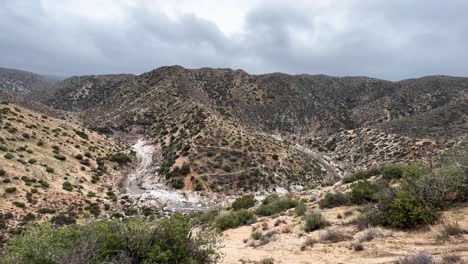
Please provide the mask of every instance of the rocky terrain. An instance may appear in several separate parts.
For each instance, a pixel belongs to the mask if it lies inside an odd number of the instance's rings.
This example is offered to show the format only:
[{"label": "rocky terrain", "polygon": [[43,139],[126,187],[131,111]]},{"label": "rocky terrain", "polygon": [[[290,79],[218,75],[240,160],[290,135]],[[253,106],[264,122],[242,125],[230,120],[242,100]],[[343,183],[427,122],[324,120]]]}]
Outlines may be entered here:
[{"label": "rocky terrain", "polygon": [[53,86],[56,81],[52,80],[40,75],[33,73],[25,71],[13,69],[4,68],[0,68],[0,91],[8,92],[34,100],[42,100],[47,98],[51,95],[53,90]]},{"label": "rocky terrain", "polygon": [[33,220],[55,219],[57,221],[74,221],[86,218],[93,215],[97,216],[119,206],[115,193],[118,189],[118,180],[123,177],[123,172],[117,162],[116,153],[124,153],[131,155],[128,145],[123,142],[100,135],[77,124],[76,117],[63,113],[59,119],[26,108],[4,100],[1,106],[0,153],[0,186],[1,198],[0,209],[2,233],[9,232],[13,234],[15,229],[20,227]]},{"label": "rocky terrain", "polygon": [[[280,73],[251,75],[241,70],[221,69],[188,69],[178,66],[160,68],[138,76],[124,74],[77,76],[53,83],[35,75],[9,70],[0,92],[0,225],[5,236],[21,233],[29,222],[50,222],[58,226],[76,223],[88,224],[90,219],[127,219],[131,216],[143,215],[149,219],[178,212],[191,215],[186,226],[189,232],[180,237],[191,239],[193,234],[215,233],[225,263],[390,263],[415,253],[435,259],[437,263],[462,263],[467,257],[466,178],[468,78],[433,76],[395,82],[363,77],[333,77],[321,75],[289,75]],[[133,226],[124,230],[142,232],[125,239],[142,238],[144,231]]]}]

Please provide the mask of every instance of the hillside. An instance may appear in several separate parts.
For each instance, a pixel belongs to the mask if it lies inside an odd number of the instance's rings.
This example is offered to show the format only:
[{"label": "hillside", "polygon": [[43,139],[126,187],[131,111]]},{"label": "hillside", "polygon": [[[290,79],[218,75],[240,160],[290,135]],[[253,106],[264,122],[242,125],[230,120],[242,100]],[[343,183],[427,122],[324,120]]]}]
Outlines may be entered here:
[{"label": "hillside", "polygon": [[[186,189],[243,191],[242,186],[256,186],[255,190],[268,189],[275,186],[290,188],[310,187],[323,182],[337,180],[336,170],[352,170],[386,162],[406,162],[435,155],[439,151],[445,148],[444,144],[468,133],[467,105],[468,78],[436,76],[393,82],[364,77],[333,77],[321,75],[290,75],[278,73],[262,75],[251,75],[241,70],[201,68],[191,70],[176,65],[157,69],[139,76],[122,75],[73,77],[57,84],[58,88],[54,98],[48,102],[61,109],[78,111],[88,127],[105,133],[114,130],[149,138],[157,151],[153,166],[161,166],[158,171],[172,186]],[[358,139],[349,141],[343,134],[354,135],[357,131]],[[363,153],[362,138],[370,144]],[[178,173],[185,163],[184,174]],[[336,149],[329,145],[336,145],[344,144]],[[419,147],[417,142],[426,142]]]},{"label": "hillside", "polygon": [[98,216],[115,207],[117,199],[113,191],[117,190],[118,181],[122,176],[123,170],[114,162],[110,162],[114,154],[122,152],[130,154],[128,146],[123,142],[103,136],[77,125],[75,116],[65,114],[59,119],[39,113],[13,103],[4,102],[1,106],[0,121],[1,125],[0,134],[0,191],[2,196],[0,206],[0,222],[2,233],[9,232],[13,234],[15,229],[20,227],[33,220],[73,221],[86,218],[90,215]]},{"label": "hillside", "polygon": [[47,98],[39,101],[41,101],[50,105],[56,108],[68,111],[80,111],[94,106],[99,103],[105,98],[110,97],[113,91],[112,87],[120,82],[135,76],[128,74],[115,74],[113,75],[100,75],[78,76],[67,78],[53,85],[51,89],[55,92]]},{"label": "hillside", "polygon": [[56,81],[52,80],[40,75],[30,72],[20,70],[4,68],[0,68],[0,91],[8,92],[31,99],[36,100],[42,100],[49,97],[52,93],[53,88],[52,87]]},{"label": "hillside", "polygon": [[[113,91],[81,97],[81,101],[90,101],[95,103],[87,108],[106,107],[111,113],[119,110],[115,104],[119,100],[123,100],[123,108],[136,102],[145,104],[158,98],[160,93],[175,97],[182,101],[195,102],[225,117],[245,125],[264,131],[310,135],[334,133],[340,129],[352,129],[367,125],[382,125],[390,121],[403,120],[408,118],[431,119],[423,116],[436,115],[445,108],[463,110],[466,103],[468,84],[468,78],[441,76],[432,76],[395,82],[363,77],[333,77],[321,75],[290,75],[278,73],[262,75],[251,75],[241,70],[203,68],[190,70],[177,66],[163,67],[119,83],[115,86],[110,85],[106,88]],[[456,116],[446,115],[444,124],[455,123],[453,134],[457,135],[467,131],[462,128],[460,118],[465,121],[467,112],[463,111]],[[68,109],[77,99],[68,99],[61,108]],[[424,122],[414,124],[413,130],[417,131],[419,126],[425,126]],[[405,133],[411,136],[412,131],[407,128]],[[424,136],[434,137],[438,136],[430,133]],[[117,77],[116,82],[122,79]]]}]

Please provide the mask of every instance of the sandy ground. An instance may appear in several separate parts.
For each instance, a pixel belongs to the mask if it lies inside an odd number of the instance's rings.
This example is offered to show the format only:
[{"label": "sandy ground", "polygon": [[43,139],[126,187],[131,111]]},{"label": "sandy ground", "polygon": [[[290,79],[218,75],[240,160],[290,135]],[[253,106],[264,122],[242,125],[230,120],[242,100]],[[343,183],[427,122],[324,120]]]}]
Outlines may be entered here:
[{"label": "sandy ground", "polygon": [[[444,243],[436,242],[435,237],[437,230],[441,227],[436,225],[419,230],[410,232],[386,229],[388,236],[384,238],[378,238],[368,242],[363,242],[364,250],[356,251],[348,248],[350,242],[362,233],[355,226],[347,224],[348,220],[341,220],[336,218],[337,212],[351,209],[349,208],[336,208],[323,212],[327,219],[333,223],[329,228],[351,235],[349,239],[336,243],[317,243],[301,252],[301,246],[308,237],[318,238],[323,229],[306,234],[301,229],[301,218],[286,215],[279,217],[286,221],[292,232],[275,235],[275,240],[263,246],[251,247],[243,242],[249,238],[252,231],[252,226],[259,225],[258,223],[249,226],[245,226],[235,229],[228,230],[223,233],[223,249],[224,259],[222,263],[228,264],[241,263],[257,263],[264,258],[273,258],[275,263],[305,264],[310,263],[392,263],[400,257],[420,251],[427,251],[434,255],[436,259],[447,253],[455,254],[468,260],[468,236],[453,238],[449,241]],[[468,206],[445,212],[444,217],[452,221],[456,221],[463,227],[468,230]],[[264,233],[274,229],[281,230],[282,226],[274,227],[275,219],[267,219],[268,229]]]}]

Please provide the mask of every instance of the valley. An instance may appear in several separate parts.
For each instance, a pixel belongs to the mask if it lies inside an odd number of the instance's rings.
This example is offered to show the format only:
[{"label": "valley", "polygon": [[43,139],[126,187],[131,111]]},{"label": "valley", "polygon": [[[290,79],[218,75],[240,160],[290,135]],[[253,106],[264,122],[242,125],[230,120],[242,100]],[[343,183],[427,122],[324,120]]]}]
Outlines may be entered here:
[{"label": "valley", "polygon": [[[76,259],[76,263],[99,263],[120,259],[119,252],[157,263],[169,263],[174,252],[192,252],[189,257],[200,256],[194,263],[393,263],[413,254],[428,254],[439,263],[464,263],[468,257],[467,181],[468,77],[431,76],[394,82],[365,77],[336,77],[321,75],[291,75],[280,73],[252,75],[242,70],[201,68],[187,69],[180,66],[167,66],[139,75],[124,74],[75,76],[59,81],[50,81],[39,75],[8,69],[0,69],[0,225],[6,263],[28,263],[12,261],[30,256],[16,251],[37,238],[44,242],[42,250],[46,252],[56,245],[49,241],[70,233],[70,248],[56,250],[63,255],[46,263],[68,263],[68,259]],[[153,238],[155,234],[164,234],[176,244],[190,246],[159,252],[169,244]],[[147,243],[157,253],[139,256],[139,251],[128,248]],[[459,262],[442,262],[451,256]],[[33,259],[43,254],[32,251]],[[90,240],[76,240],[80,235]],[[114,248],[104,254],[104,247]]]}]

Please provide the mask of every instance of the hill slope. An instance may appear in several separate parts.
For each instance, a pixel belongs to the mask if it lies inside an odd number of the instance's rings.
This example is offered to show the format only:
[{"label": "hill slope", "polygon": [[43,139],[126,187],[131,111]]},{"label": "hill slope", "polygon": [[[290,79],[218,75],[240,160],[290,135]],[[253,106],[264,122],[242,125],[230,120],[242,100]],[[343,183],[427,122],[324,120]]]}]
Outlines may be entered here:
[{"label": "hill slope", "polygon": [[[333,160],[322,159],[323,144],[333,139],[338,132],[371,129],[374,140],[375,155],[358,165],[364,167],[375,163],[409,161],[430,155],[443,147],[439,142],[447,142],[468,132],[467,104],[468,78],[437,76],[394,82],[364,77],[333,77],[321,75],[290,75],[278,73],[262,75],[251,75],[241,70],[203,68],[190,70],[179,66],[170,66],[157,69],[139,76],[89,76],[72,78],[60,83],[51,105],[62,109],[81,111],[81,115],[89,127],[102,131],[120,130],[132,134],[141,134],[152,140],[158,157],[153,163],[161,167],[153,172],[161,174],[173,187],[203,190],[242,190],[242,186],[254,186],[258,189],[274,187],[312,186],[336,177],[336,170],[329,164],[334,162],[347,169],[356,165],[354,159],[358,158],[353,148],[362,145],[356,140],[338,149],[346,153],[328,153]],[[433,146],[428,151],[412,147],[421,140],[428,142]],[[307,149],[295,145],[303,139],[313,139],[316,143],[309,145]],[[386,146],[390,146],[393,155],[380,155]],[[352,155],[336,160],[337,155]],[[403,150],[407,152],[403,157],[397,154]],[[184,173],[179,172],[185,163]]]},{"label": "hill slope", "polygon": [[[0,191],[2,195],[0,206],[0,221],[3,231],[9,231],[32,220],[47,219],[60,215],[64,219],[63,215],[78,219],[91,215],[99,215],[104,210],[115,206],[116,198],[112,191],[117,185],[118,181],[122,176],[123,171],[114,163],[106,159],[118,152],[128,152],[128,147],[123,143],[88,130],[76,124],[73,116],[63,114],[63,119],[57,119],[31,110],[12,103],[2,103],[0,111]],[[8,219],[8,215],[15,217]]]},{"label": "hill slope", "polygon": [[52,91],[52,87],[55,81],[49,79],[43,76],[30,72],[20,70],[4,68],[0,68],[0,90],[6,92],[25,97],[31,99],[38,100],[42,100],[51,96]]}]

